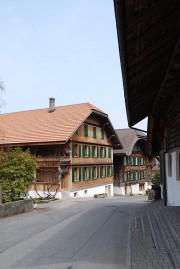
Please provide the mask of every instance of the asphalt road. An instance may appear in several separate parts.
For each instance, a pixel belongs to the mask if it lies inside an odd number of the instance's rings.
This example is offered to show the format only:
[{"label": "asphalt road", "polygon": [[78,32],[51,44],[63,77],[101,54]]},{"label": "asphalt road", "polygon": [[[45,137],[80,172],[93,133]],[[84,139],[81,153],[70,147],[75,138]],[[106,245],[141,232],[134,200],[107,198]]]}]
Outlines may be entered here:
[{"label": "asphalt road", "polygon": [[131,260],[131,248],[130,244],[131,230],[131,211],[140,206],[147,201],[147,197],[117,197],[115,198],[81,199],[72,199],[64,201],[57,201],[46,204],[41,204],[33,212],[22,214],[4,219],[0,219],[0,269],[59,269],[126,269],[130,268]]}]

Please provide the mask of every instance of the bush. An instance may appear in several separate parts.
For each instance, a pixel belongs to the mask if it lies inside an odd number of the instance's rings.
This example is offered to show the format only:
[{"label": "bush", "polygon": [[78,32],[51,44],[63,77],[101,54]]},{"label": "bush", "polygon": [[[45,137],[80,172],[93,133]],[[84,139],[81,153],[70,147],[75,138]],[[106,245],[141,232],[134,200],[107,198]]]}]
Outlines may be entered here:
[{"label": "bush", "polygon": [[157,171],[152,177],[152,190],[154,190],[155,194],[155,198],[156,200],[161,199],[161,191],[160,182],[161,184],[160,177],[160,171]]},{"label": "bush", "polygon": [[23,197],[27,195],[29,185],[33,183],[35,179],[34,175],[38,167],[37,165],[36,158],[31,154],[29,150],[26,150],[24,153],[21,148],[17,147],[19,148],[9,148],[2,156],[0,160],[0,185],[2,186],[2,190],[3,202],[15,201],[18,200],[23,199]]}]

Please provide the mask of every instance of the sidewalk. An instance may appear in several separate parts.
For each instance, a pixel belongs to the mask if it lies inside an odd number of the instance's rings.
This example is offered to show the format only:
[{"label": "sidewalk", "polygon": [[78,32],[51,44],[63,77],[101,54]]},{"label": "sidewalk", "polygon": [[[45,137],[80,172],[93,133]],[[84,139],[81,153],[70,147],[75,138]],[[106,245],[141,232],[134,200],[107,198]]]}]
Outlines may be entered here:
[{"label": "sidewalk", "polygon": [[143,206],[139,209],[132,213],[132,229],[131,240],[132,238],[131,247],[131,268],[134,269],[180,269],[180,207],[165,207],[162,199],[157,201],[147,202],[147,204]]}]

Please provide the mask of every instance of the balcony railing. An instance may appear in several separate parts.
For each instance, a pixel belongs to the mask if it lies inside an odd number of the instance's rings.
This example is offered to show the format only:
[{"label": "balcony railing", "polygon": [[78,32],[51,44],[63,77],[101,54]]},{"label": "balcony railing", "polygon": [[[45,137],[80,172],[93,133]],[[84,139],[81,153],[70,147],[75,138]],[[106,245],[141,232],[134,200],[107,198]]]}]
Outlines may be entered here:
[{"label": "balcony railing", "polygon": [[63,156],[61,157],[57,156],[53,157],[46,156],[44,157],[37,157],[37,162],[40,168],[43,167],[57,167],[61,166],[62,168],[70,165],[71,161],[70,162],[70,157]]}]

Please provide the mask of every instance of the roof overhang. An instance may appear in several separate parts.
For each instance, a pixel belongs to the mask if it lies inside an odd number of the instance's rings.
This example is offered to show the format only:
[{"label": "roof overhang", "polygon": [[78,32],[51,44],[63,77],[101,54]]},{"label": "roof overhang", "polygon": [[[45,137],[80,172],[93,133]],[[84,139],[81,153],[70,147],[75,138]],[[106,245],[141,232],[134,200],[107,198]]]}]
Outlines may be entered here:
[{"label": "roof overhang", "polygon": [[179,65],[180,61],[179,48],[180,22],[179,16],[180,12],[180,1],[172,0],[157,1],[125,0],[114,0],[115,14],[119,48],[123,81],[126,107],[128,122],[130,127],[136,124],[145,118],[150,115],[163,114],[166,107],[166,103],[170,102],[171,98],[175,98],[179,97],[179,86],[180,70]]}]

